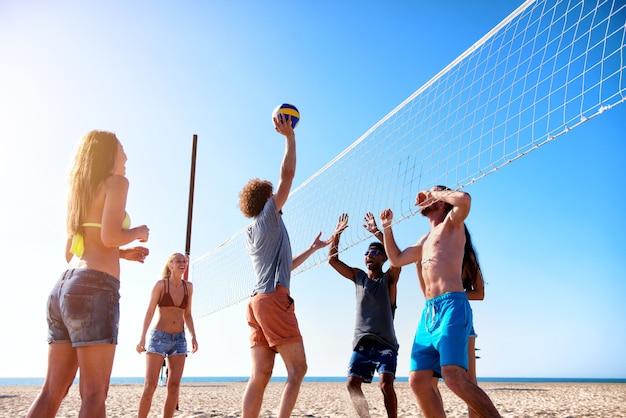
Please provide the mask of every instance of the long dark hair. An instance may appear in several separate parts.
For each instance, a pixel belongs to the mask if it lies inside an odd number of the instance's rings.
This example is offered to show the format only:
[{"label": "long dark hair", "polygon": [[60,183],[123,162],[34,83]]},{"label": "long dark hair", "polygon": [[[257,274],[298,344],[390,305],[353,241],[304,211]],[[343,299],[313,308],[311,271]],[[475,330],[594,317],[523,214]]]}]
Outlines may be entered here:
[{"label": "long dark hair", "polygon": [[463,286],[465,290],[473,290],[476,286],[477,281],[480,280],[484,283],[482,272],[480,266],[475,249],[472,243],[471,236],[466,225],[464,223],[465,237],[466,237],[464,251],[464,255],[462,267],[462,276]]}]

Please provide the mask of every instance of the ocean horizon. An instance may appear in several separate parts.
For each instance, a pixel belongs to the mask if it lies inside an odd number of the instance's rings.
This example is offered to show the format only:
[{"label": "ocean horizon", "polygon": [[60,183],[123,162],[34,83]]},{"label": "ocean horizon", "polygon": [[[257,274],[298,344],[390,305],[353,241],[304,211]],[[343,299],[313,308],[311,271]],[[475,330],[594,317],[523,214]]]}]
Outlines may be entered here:
[{"label": "ocean horizon", "polygon": [[[523,383],[601,383],[626,384],[626,378],[590,378],[528,377],[478,377],[479,382]],[[224,383],[247,382],[249,376],[190,376],[182,378],[182,383]],[[0,378],[0,386],[39,386],[43,384],[44,377],[11,377],[9,378]],[[347,376],[306,376],[303,382],[310,382],[321,383],[325,382],[334,383],[346,381]],[[135,384],[143,384],[145,378],[141,377],[112,377],[109,382],[114,385]],[[271,382],[284,382],[287,376],[275,376],[271,378]],[[396,377],[396,382],[408,382],[408,376],[400,376]],[[78,379],[75,379],[74,384],[78,384]],[[373,380],[377,382],[377,375]]]}]

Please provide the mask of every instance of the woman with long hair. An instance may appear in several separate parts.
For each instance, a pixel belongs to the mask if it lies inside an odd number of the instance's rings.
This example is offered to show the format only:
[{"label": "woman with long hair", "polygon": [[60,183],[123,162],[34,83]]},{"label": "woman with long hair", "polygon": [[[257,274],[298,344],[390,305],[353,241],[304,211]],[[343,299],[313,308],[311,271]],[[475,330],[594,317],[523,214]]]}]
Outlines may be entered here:
[{"label": "woman with long hair", "polygon": [[143,263],[149,250],[141,246],[123,249],[119,248],[136,240],[143,242],[148,241],[149,230],[146,225],[130,228],[130,219],[125,209],[129,182],[125,175],[126,154],[115,134],[104,131],[91,131],[84,136],[79,145],[70,174],[67,219],[68,240],[66,247],[66,259],[70,267],[61,276],[49,295],[47,308],[48,328],[48,364],[45,380],[41,391],[29,409],[27,417],[54,417],[80,369],[80,387],[81,405],[79,417],[97,418],[106,416],[106,401],[117,341],[119,321],[120,258]]},{"label": "woman with long hair", "polygon": [[[159,373],[165,358],[167,361],[168,374],[167,381],[167,396],[163,411],[163,418],[172,417],[178,404],[179,389],[187,354],[187,346],[185,334],[185,325],[189,331],[192,339],[192,353],[197,352],[198,346],[191,310],[191,305],[193,293],[193,285],[183,278],[188,265],[188,258],[180,253],[174,253],[169,257],[162,274],[162,279],[157,281],[152,290],[144,321],[140,340],[136,347],[138,353],[146,352],[146,372],[143,392],[139,405],[138,418],[146,418],[150,411],[154,392],[158,385]],[[157,306],[159,310],[159,315],[155,327],[151,330],[148,344],[146,346],[146,334],[154,316]]]}]

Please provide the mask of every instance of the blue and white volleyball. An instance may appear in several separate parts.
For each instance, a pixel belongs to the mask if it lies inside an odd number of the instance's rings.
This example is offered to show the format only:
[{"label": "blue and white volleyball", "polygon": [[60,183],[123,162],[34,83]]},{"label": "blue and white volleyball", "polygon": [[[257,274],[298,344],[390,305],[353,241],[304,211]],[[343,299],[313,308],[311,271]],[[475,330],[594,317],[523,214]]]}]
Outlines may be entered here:
[{"label": "blue and white volleyball", "polygon": [[291,116],[291,126],[295,129],[299,122],[300,118],[300,113],[294,105],[286,103],[283,103],[275,108],[272,114],[272,117],[282,121],[282,120],[286,120],[286,116]]}]

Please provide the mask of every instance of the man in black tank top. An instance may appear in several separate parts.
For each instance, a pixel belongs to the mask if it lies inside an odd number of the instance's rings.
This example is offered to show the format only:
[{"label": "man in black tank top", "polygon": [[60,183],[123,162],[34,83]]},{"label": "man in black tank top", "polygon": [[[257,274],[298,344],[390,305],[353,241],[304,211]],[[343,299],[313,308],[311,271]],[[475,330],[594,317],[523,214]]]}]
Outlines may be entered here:
[{"label": "man in black tank top", "polygon": [[[341,234],[348,226],[348,215],[343,213],[340,217],[331,241],[329,253],[329,263],[340,274],[354,283],[356,291],[356,318],[352,352],[349,368],[347,386],[354,407],[360,417],[369,417],[369,406],[361,388],[362,383],[371,383],[375,371],[379,373],[380,388],[383,394],[388,417],[397,417],[397,401],[394,384],[397,361],[398,346],[393,323],[396,300],[396,288],[401,268],[392,266],[384,273],[383,266],[387,259],[384,247],[380,241],[371,243],[364,255],[367,271],[347,265],[338,258],[338,247]],[[381,241],[383,237],[377,227],[372,214],[368,213],[365,217],[365,228]]]}]

